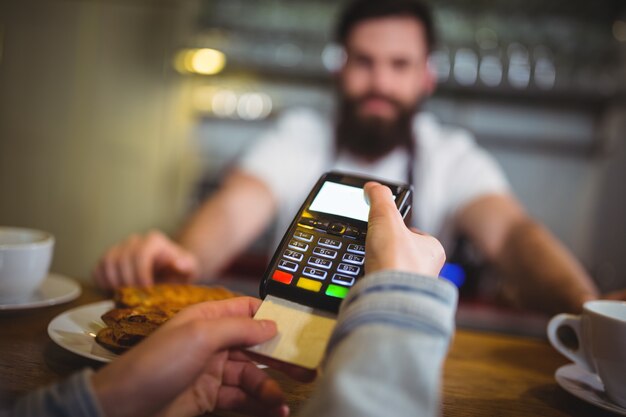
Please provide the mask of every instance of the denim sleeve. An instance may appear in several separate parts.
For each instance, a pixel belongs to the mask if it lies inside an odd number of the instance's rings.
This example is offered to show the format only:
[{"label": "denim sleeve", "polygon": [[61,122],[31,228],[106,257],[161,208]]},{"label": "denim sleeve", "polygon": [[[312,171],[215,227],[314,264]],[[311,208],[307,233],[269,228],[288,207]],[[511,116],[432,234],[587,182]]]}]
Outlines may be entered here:
[{"label": "denim sleeve", "polygon": [[454,316],[457,299],[457,289],[447,281],[395,271],[383,271],[364,277],[350,292],[342,304],[336,327],[329,343],[322,376],[317,380],[315,392],[303,411],[302,416],[348,417],[387,416],[437,416],[439,412],[439,391],[442,366],[454,328]]},{"label": "denim sleeve", "polygon": [[105,417],[97,401],[91,385],[91,376],[93,372],[89,368],[75,374],[63,381],[30,393],[18,399],[10,415],[12,417]]}]

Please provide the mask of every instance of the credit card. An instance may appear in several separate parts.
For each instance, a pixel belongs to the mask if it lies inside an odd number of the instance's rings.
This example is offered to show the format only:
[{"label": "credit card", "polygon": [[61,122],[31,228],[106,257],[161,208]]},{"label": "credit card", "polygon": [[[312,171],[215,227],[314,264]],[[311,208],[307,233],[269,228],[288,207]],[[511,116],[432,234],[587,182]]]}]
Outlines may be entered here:
[{"label": "credit card", "polygon": [[269,357],[273,359],[313,370],[318,368],[324,356],[325,350],[336,322],[336,316],[331,313],[279,298],[268,294],[253,318],[257,319],[271,320],[277,323],[278,333],[273,339],[248,349],[256,354]]}]

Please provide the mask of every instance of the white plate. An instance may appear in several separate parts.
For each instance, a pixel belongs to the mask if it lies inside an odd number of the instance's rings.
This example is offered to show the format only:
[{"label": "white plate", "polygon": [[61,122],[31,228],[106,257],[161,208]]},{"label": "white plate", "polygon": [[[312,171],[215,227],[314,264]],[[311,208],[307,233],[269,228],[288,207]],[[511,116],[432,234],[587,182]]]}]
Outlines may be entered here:
[{"label": "white plate", "polygon": [[64,312],[54,318],[48,326],[48,333],[52,340],[60,346],[78,355],[102,362],[109,362],[118,356],[118,355],[100,346],[95,339],[97,332],[105,326],[104,322],[100,319],[101,315],[114,307],[113,301],[107,300],[78,307]]},{"label": "white plate", "polygon": [[[111,300],[107,300],[84,305],[64,312],[55,317],[49,324],[47,330],[50,337],[55,343],[71,352],[87,358],[106,363],[110,362],[119,356],[119,355],[104,348],[96,342],[95,337],[99,330],[107,326],[100,317],[106,312],[114,308],[114,302]],[[268,368],[265,365],[257,364],[258,368]]]},{"label": "white plate", "polygon": [[626,409],[610,401],[605,394],[603,385],[600,379],[596,375],[585,370],[575,364],[569,364],[561,367],[556,371],[555,376],[557,383],[564,389],[575,396],[587,402],[620,415],[626,416]]},{"label": "white plate", "polygon": [[30,309],[55,305],[71,301],[79,297],[81,293],[81,287],[77,282],[70,278],[57,274],[50,273],[39,288],[28,298],[20,301],[12,301],[0,302],[0,311],[7,310],[11,310]]}]

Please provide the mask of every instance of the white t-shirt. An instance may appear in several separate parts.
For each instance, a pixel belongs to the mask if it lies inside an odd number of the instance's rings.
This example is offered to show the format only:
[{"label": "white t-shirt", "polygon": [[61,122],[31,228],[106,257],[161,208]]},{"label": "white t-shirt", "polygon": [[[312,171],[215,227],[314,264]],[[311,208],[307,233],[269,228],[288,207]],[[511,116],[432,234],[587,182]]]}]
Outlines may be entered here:
[{"label": "white t-shirt", "polygon": [[[295,109],[284,113],[273,128],[264,134],[260,139],[239,161],[239,168],[263,181],[271,190],[279,204],[277,231],[280,239],[313,186],[324,172],[332,170],[354,173],[396,182],[407,182],[409,154],[400,148],[372,163],[363,160],[344,152],[337,155],[335,150],[333,122],[314,111],[307,109]],[[414,137],[416,141],[413,174],[414,195],[412,220],[415,227],[439,238],[448,251],[454,232],[455,212],[477,197],[488,194],[509,192],[509,185],[500,168],[490,155],[478,146],[468,131],[441,125],[433,115],[420,112],[413,121]]]}]

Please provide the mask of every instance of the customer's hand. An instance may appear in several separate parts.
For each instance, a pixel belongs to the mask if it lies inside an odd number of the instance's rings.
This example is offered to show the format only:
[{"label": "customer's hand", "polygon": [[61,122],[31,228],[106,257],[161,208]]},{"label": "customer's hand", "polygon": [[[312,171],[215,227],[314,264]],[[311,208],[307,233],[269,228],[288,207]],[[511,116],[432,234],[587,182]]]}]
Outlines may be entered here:
[{"label": "customer's hand", "polygon": [[[237,349],[252,346],[270,339],[277,333],[275,323],[265,320],[253,320],[252,317],[262,302],[258,299],[242,297],[229,300],[201,303],[182,311],[153,334],[134,348],[94,374],[92,382],[97,397],[107,417],[139,416],[192,416],[219,409],[236,411],[259,416],[287,416],[289,410],[285,404],[283,393],[277,384]],[[290,368],[281,369],[289,374]]]},{"label": "customer's hand", "polygon": [[182,282],[188,282],[198,278],[199,272],[199,264],[197,258],[190,252],[171,240],[165,235],[158,231],[153,231],[143,235],[132,235],[124,241],[110,248],[99,261],[93,273],[93,277],[97,285],[103,289],[113,289],[125,286],[150,286],[157,280],[165,278],[169,280],[173,279]]},{"label": "customer's hand", "polygon": [[445,252],[438,240],[431,236],[408,229],[405,224],[395,204],[391,190],[387,187],[374,182],[369,182],[363,187],[369,200],[370,207],[366,245],[365,272],[369,273],[389,269],[410,272],[428,276],[438,276],[445,261]]}]

